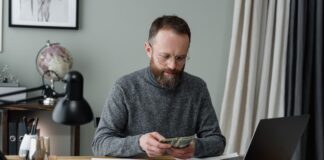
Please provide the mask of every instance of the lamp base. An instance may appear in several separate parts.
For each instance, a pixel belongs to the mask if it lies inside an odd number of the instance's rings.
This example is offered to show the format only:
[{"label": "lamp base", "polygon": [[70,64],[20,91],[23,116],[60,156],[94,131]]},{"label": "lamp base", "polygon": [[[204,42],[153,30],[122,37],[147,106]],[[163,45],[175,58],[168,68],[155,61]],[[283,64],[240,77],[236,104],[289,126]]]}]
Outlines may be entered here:
[{"label": "lamp base", "polygon": [[47,98],[46,98],[42,101],[43,105],[48,105],[53,106],[56,104],[57,100],[54,98],[49,98],[51,97]]}]

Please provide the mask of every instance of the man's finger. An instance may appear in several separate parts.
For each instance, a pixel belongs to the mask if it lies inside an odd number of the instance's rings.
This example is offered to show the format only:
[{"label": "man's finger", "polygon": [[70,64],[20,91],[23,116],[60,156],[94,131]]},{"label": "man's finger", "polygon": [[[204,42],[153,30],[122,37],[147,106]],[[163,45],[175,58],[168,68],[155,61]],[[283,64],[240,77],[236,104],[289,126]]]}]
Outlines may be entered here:
[{"label": "man's finger", "polygon": [[164,137],[160,134],[157,132],[152,132],[152,134],[151,134],[155,139],[159,141],[163,139],[165,139],[165,137]]},{"label": "man's finger", "polygon": [[[160,134],[156,133],[158,132],[154,132],[150,135],[153,135],[153,138],[152,136],[148,142],[147,141],[148,145],[154,146],[160,148],[166,149],[171,147],[171,145],[169,144],[162,143],[157,140],[155,136]],[[161,137],[163,137],[162,135]]]},{"label": "man's finger", "polygon": [[152,146],[149,146],[147,149],[148,153],[152,156],[159,156],[163,155],[165,151],[163,150],[165,149],[160,149],[156,147]]}]

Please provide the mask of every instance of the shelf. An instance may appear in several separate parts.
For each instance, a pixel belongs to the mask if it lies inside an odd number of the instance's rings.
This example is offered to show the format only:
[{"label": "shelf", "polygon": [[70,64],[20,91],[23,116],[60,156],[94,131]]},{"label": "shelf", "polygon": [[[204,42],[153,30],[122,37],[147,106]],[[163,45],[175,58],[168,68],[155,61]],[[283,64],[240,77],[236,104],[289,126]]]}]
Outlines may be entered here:
[{"label": "shelf", "polygon": [[[0,127],[2,127],[2,145],[1,143],[4,154],[8,154],[8,125],[9,121],[16,121],[21,117],[27,115],[31,115],[35,116],[35,114],[38,115],[42,116],[42,121],[47,123],[46,124],[45,126],[51,126],[50,129],[52,134],[55,134],[58,130],[56,127],[61,128],[65,126],[56,123],[50,118],[51,116],[51,112],[52,112],[54,108],[53,106],[49,106],[43,105],[36,103],[30,103],[26,104],[16,104],[12,105],[0,106],[0,110],[2,110],[2,113],[0,123],[1,121]],[[70,134],[70,155],[74,155],[75,156],[79,155],[80,145],[80,127],[78,126],[71,126],[69,136]],[[52,126],[56,126],[54,130]],[[45,113],[45,118],[44,116]]]},{"label": "shelf", "polygon": [[37,103],[30,103],[32,104],[28,103],[30,104],[17,104],[2,106],[0,106],[0,109],[13,110],[40,110],[51,111],[55,108],[52,106],[39,104]]}]

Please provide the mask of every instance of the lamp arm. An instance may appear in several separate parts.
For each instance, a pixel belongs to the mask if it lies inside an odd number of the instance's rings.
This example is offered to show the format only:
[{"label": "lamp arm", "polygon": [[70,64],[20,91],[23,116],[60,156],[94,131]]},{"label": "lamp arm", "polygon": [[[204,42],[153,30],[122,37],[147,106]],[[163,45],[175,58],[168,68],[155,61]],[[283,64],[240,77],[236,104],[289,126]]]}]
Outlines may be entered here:
[{"label": "lamp arm", "polygon": [[34,91],[41,90],[45,89],[45,85],[43,85],[38,87],[27,89],[21,90],[7,93],[3,94],[0,94],[0,97],[4,97],[18,94],[23,93],[31,92]]},{"label": "lamp arm", "polygon": [[4,100],[0,99],[0,104],[1,102],[0,107],[2,105],[15,104],[23,102],[28,102],[32,101],[46,98],[51,97],[55,98],[60,97],[62,97],[66,94],[58,94],[48,85],[44,85],[37,87],[33,88],[16,91],[3,94],[0,95],[0,98],[3,97],[10,96],[18,94],[30,92],[35,91],[42,90],[43,92],[41,96],[39,96],[23,99],[12,101],[8,100]]},{"label": "lamp arm", "polygon": [[14,104],[16,104],[24,102],[30,102],[36,100],[42,99],[44,97],[42,96],[36,96],[38,97],[33,97],[24,99],[16,100],[17,101],[13,101],[1,100],[0,98],[0,102],[2,102],[2,104],[0,104],[0,106]]}]

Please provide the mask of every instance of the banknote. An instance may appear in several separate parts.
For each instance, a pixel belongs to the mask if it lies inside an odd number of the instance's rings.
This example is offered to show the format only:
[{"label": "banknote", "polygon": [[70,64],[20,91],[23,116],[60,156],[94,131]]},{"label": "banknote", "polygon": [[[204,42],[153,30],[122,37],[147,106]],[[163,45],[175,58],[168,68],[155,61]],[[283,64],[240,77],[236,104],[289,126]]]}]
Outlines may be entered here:
[{"label": "banknote", "polygon": [[193,134],[193,136],[177,137],[172,138],[168,138],[160,140],[161,143],[164,143],[171,144],[172,147],[177,148],[184,148],[188,146],[193,139],[194,141],[195,136]]}]

